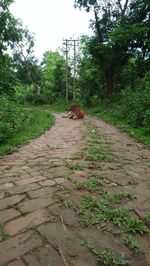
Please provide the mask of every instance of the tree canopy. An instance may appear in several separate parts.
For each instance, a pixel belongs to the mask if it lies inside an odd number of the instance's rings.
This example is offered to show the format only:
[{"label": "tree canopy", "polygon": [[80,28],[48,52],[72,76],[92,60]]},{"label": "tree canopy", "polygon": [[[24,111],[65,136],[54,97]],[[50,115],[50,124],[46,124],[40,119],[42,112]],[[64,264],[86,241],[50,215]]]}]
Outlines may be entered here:
[{"label": "tree canopy", "polygon": [[150,4],[148,0],[126,0],[125,2],[120,0],[101,1],[95,0],[75,0],[75,7],[81,8],[83,7],[87,12],[92,11],[94,12],[94,18],[95,18],[91,24],[94,32],[94,36],[87,38],[87,45],[91,54],[96,58],[100,66],[105,80],[107,93],[107,98],[112,98],[114,87],[115,78],[128,61],[130,57],[135,54],[143,61],[144,65],[148,59],[149,61],[150,43]]}]

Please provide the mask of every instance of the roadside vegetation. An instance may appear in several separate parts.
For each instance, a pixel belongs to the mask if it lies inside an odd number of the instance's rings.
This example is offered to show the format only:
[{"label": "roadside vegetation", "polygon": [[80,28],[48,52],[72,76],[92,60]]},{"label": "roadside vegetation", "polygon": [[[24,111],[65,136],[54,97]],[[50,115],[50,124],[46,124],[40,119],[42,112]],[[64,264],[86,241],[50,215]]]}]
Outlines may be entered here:
[{"label": "roadside vegetation", "polygon": [[[76,58],[76,67],[77,73],[75,81],[73,75],[73,60],[72,55],[68,52],[68,63],[66,65],[65,56],[61,50],[54,52],[49,50],[44,53],[40,63],[34,54],[34,35],[29,32],[20,21],[14,18],[9,9],[14,0],[5,0],[0,8],[0,106],[0,144],[3,148],[10,141],[15,142],[15,136],[19,145],[21,137],[17,137],[20,132],[31,131],[33,126],[38,122],[36,133],[29,136],[37,136],[52,124],[50,116],[41,110],[47,109],[51,112],[55,111],[62,112],[68,111],[68,104],[74,100],[88,113],[112,123],[116,125],[146,145],[150,146],[150,37],[150,4],[148,0],[133,0],[121,1],[117,0],[111,1],[88,1],[74,0],[74,4],[76,8],[82,8],[87,12],[93,12],[93,20],[90,25],[93,32],[92,36],[81,36],[78,56]],[[74,81],[76,85],[75,95],[73,91]],[[2,152],[8,149],[1,148]],[[7,52],[11,49],[11,53]]]},{"label": "roadside vegetation", "polygon": [[[10,5],[15,0],[4,0],[0,5],[0,155],[12,153],[20,146],[39,136],[55,124],[53,112],[67,112],[69,104],[74,100],[88,114],[104,120],[115,125],[150,148],[150,4],[149,0],[115,0],[111,1],[87,0],[74,0],[75,8],[81,8],[87,12],[93,12],[93,20],[90,25],[93,32],[92,36],[80,36],[79,54],[76,59],[76,66],[77,74],[74,81],[73,68],[73,58],[68,54],[68,64],[66,64],[65,56],[61,50],[44,52],[41,63],[34,55],[34,36],[23,26],[21,22],[13,17],[9,10]],[[96,127],[85,119],[83,122],[87,129],[84,137],[87,145],[68,160],[63,160],[67,173],[61,174],[63,178],[70,182],[74,192],[69,194],[69,187],[61,191],[64,186],[60,186],[55,196],[60,196],[61,192],[66,195],[60,199],[62,205],[67,211],[72,208],[81,221],[80,228],[87,230],[93,229],[97,232],[101,232],[102,238],[107,231],[112,243],[118,240],[120,248],[117,253],[108,242],[108,247],[97,248],[97,241],[87,237],[80,237],[81,245],[89,249],[96,257],[99,263],[103,265],[129,265],[128,260],[133,259],[121,251],[128,248],[137,261],[146,247],[142,242],[149,235],[150,219],[149,209],[144,217],[137,215],[135,208],[136,197],[135,190],[136,184],[132,183],[128,174],[132,169],[124,167],[130,163],[127,158],[113,152],[109,145],[109,140],[102,136]],[[57,170],[61,165],[55,160],[50,162],[46,170]],[[129,179],[127,185],[122,185],[122,179]],[[146,173],[144,162],[142,160],[142,173]],[[79,174],[79,179],[73,179],[71,174]],[[145,164],[150,167],[149,161]],[[126,172],[122,174],[123,167]],[[72,90],[76,83],[75,91]],[[74,203],[73,198],[78,201]],[[117,172],[120,176],[118,179]]]},{"label": "roadside vegetation", "polygon": [[17,147],[28,142],[31,139],[37,137],[43,133],[48,129],[54,124],[54,117],[49,113],[42,111],[39,109],[31,107],[25,108],[24,106],[20,106],[4,97],[0,97],[0,155],[4,154],[5,153],[10,153],[16,150]]}]

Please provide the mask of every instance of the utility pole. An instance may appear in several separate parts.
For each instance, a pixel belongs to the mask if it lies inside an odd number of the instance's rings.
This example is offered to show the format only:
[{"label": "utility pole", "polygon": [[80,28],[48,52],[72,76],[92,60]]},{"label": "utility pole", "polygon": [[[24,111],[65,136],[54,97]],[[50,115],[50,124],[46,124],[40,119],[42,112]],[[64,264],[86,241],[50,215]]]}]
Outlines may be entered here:
[{"label": "utility pole", "polygon": [[68,48],[69,46],[73,46],[73,100],[77,99],[76,98],[76,46],[77,46],[79,45],[75,43],[79,41],[78,40],[68,39],[67,41],[67,38],[63,44],[66,46],[65,52],[66,54],[66,99],[68,102]]},{"label": "utility pole", "polygon": [[66,101],[68,101],[68,40],[65,40],[63,44],[67,47],[65,49],[66,59]]},{"label": "utility pole", "polygon": [[76,75],[76,40],[73,40],[74,55],[74,74],[73,81],[74,79],[73,86],[73,100],[77,99],[76,98],[76,81],[75,83],[76,79],[75,81]]}]

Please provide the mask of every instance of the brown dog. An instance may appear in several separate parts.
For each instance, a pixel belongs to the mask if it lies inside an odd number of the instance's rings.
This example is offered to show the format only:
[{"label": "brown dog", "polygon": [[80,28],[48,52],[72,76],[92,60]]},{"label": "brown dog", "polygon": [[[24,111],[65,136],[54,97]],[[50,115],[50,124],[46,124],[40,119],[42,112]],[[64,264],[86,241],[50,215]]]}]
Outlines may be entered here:
[{"label": "brown dog", "polygon": [[65,118],[76,119],[80,119],[84,118],[84,114],[83,110],[79,109],[81,108],[79,107],[75,104],[71,104],[69,108],[69,112],[65,117],[64,115]]}]

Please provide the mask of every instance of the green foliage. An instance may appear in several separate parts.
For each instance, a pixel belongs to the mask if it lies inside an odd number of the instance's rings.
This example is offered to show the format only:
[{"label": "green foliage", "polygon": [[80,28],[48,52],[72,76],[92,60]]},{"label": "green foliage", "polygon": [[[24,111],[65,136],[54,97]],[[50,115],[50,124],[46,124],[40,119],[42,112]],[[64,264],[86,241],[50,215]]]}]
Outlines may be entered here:
[{"label": "green foliage", "polygon": [[12,102],[7,100],[7,98],[1,96],[0,101],[0,143],[3,143],[7,141],[7,139],[11,138],[15,133],[23,129],[28,123],[32,122],[33,117],[28,115],[27,114],[27,113],[22,110],[16,104]]},{"label": "green foliage", "polygon": [[14,86],[15,98],[18,103],[26,104],[24,103],[29,102],[31,103],[34,102],[34,96],[35,98],[34,89],[33,85],[23,85],[20,83],[18,83],[18,84]]},{"label": "green foliage", "polygon": [[92,58],[86,45],[86,37],[82,37],[81,42],[82,55],[81,56],[78,63],[78,75],[79,75],[77,80],[78,94],[78,98],[81,99],[84,104],[88,106],[95,106],[100,103],[100,99],[104,97],[105,97],[104,80],[101,71],[97,62],[94,58]]},{"label": "green foliage", "polygon": [[122,198],[120,197],[125,197],[126,194],[115,193],[115,194],[111,196],[106,193],[101,194],[105,200],[106,201],[100,201],[99,199],[95,199],[91,196],[85,196],[78,207],[78,212],[83,215],[83,220],[86,226],[92,226],[94,225],[99,226],[102,222],[111,221],[116,225],[121,228],[126,232],[137,233],[143,234],[148,232],[147,228],[145,226],[143,221],[134,218],[134,217],[130,216],[130,209],[115,208],[112,206]]},{"label": "green foliage", "polygon": [[148,226],[150,226],[150,213],[148,213],[145,218],[145,221]]},{"label": "green foliage", "polygon": [[129,123],[133,126],[137,127],[140,126],[146,126],[150,125],[150,70],[145,76],[145,77],[140,80],[139,81],[136,85],[135,88],[131,88],[131,87],[127,89],[122,91],[121,96],[121,100],[120,105],[121,103],[120,116],[123,117]]},{"label": "green foliage", "polygon": [[150,72],[148,71],[143,78],[136,80],[136,84],[127,88],[124,88],[118,96],[115,96],[112,102],[106,101],[101,102],[101,104],[94,108],[86,110],[87,112],[105,120],[106,121],[116,125],[121,128],[121,130],[129,133],[129,134],[145,144],[150,145]]},{"label": "green foliage", "polygon": [[56,112],[64,112],[68,111],[68,104],[65,100],[61,99],[60,98],[57,102],[53,102],[55,103],[49,105],[49,109]]},{"label": "green foliage", "polygon": [[119,266],[123,265],[121,266],[129,265],[128,262],[129,261],[125,258],[125,254],[123,253],[122,252],[120,256],[118,256],[112,251],[108,250],[104,250],[102,253],[101,257],[103,262],[104,262],[104,265],[111,265],[109,264],[116,265],[121,265]]},{"label": "green foliage", "polygon": [[101,252],[98,249],[94,244],[89,241],[86,241],[82,240],[80,244],[85,246],[98,258],[99,262],[104,264],[105,265],[129,265],[124,253],[122,253],[119,255],[114,252],[114,251],[106,249]]},{"label": "green foliage", "polygon": [[84,170],[86,166],[84,163],[80,162],[72,163],[68,163],[67,161],[66,166],[67,167],[72,170]]},{"label": "green foliage", "polygon": [[13,93],[13,86],[16,80],[16,76],[14,72],[14,66],[12,58],[7,54],[5,54],[1,57],[0,55],[0,67],[0,94],[5,93],[8,95],[12,95]]},{"label": "green foliage", "polygon": [[5,93],[10,95],[12,92],[12,84],[13,86],[16,79],[16,73],[14,69],[16,70],[14,66],[13,59],[9,54],[7,50],[9,49],[13,50],[14,46],[21,40],[22,36],[22,26],[20,22],[13,17],[9,10],[10,5],[15,1],[12,0],[4,0],[0,1],[0,66],[1,64],[0,71],[0,93]]},{"label": "green foliage", "polygon": [[28,141],[27,140],[40,134],[49,127],[53,124],[53,120],[51,116],[48,114],[43,112],[39,112],[39,111],[30,107],[29,110],[22,107],[11,101],[7,98],[3,96],[4,97],[0,97],[0,150],[0,154],[1,154],[9,150],[11,150],[18,145],[19,145]]},{"label": "green foliage", "polygon": [[[37,84],[30,84],[30,85],[18,83],[14,86],[13,85],[14,97],[18,104],[19,103],[24,104],[28,103],[33,104],[48,104],[52,102],[53,102],[54,98],[53,93],[51,92],[48,93],[50,94],[44,93],[43,89],[41,92],[41,88],[37,86],[35,85]],[[39,90],[39,94],[38,92]]]},{"label": "green foliage", "polygon": [[18,41],[21,35],[20,34],[20,28],[18,27],[19,23],[13,16],[10,12],[9,9],[10,5],[15,1],[13,0],[1,0],[0,5],[0,53],[0,57],[6,49],[8,44],[12,46],[17,41]]},{"label": "green foliage", "polygon": [[20,83],[27,85],[36,84],[36,85],[40,85],[41,79],[41,68],[38,64],[38,62],[34,55],[34,36],[25,28],[26,29],[22,29],[21,34],[22,32],[21,40],[16,43],[13,49],[13,58],[16,75],[17,80],[21,82]]},{"label": "green foliage", "polygon": [[[97,146],[93,146],[87,149],[87,152],[85,158],[89,160],[90,161],[110,161],[110,162],[115,160],[115,158],[111,155],[109,155],[106,153],[106,149],[101,145]],[[94,131],[93,133],[92,131],[93,138],[92,138],[93,140],[95,136],[95,140],[97,138]]]},{"label": "green foliage", "polygon": [[100,194],[102,197],[103,198],[109,202],[114,203],[120,202],[123,198],[132,199],[134,198],[132,197],[134,197],[132,193],[126,192],[116,192],[113,194],[112,195],[106,191],[102,192]]},{"label": "green foliage", "polygon": [[71,206],[72,202],[69,200],[64,200],[63,203],[63,205],[67,208]]},{"label": "green foliage", "polygon": [[[39,86],[41,82],[41,68],[37,63],[37,59],[33,56],[34,51],[33,46],[34,48],[34,36],[30,33],[28,29],[23,27],[22,23],[18,20],[16,20],[10,12],[9,8],[10,4],[14,2],[13,0],[2,0],[0,4],[0,63],[1,67],[0,70],[0,94],[4,93],[8,95],[13,96],[14,93],[13,88],[19,82],[24,86],[28,85],[32,85],[38,90],[37,86]],[[35,92],[35,97],[39,94]]]},{"label": "green foliage", "polygon": [[[88,56],[83,57],[80,64],[81,68],[80,74],[82,77],[82,70],[83,72],[83,79],[79,76],[79,80],[85,93],[84,98],[87,96],[86,102],[88,103],[90,96],[99,96],[101,91],[101,97],[105,97],[105,87],[107,92],[107,98],[112,99],[112,95],[127,85],[130,86],[134,85],[137,78],[142,76],[149,69],[150,63],[150,42],[149,37],[150,19],[150,9],[148,0],[142,0],[120,1],[116,0],[112,1],[80,0],[74,0],[75,6],[79,8],[83,7],[88,12],[93,10],[94,16],[91,26],[94,32],[93,37],[85,37],[86,50],[84,50]],[[100,87],[99,88],[99,93],[95,92],[95,88]],[[99,66],[99,74],[100,78],[99,79],[97,73],[98,69],[97,66]],[[137,61],[135,63],[131,62],[134,57]],[[87,69],[84,63],[88,64]],[[90,86],[95,87],[91,90]],[[94,59],[98,62],[97,63],[93,61]],[[85,82],[84,80],[85,75]]]},{"label": "green foliage", "polygon": [[127,235],[124,239],[124,241],[125,245],[131,249],[136,253],[141,253],[142,252],[142,248],[141,247],[137,240],[131,235]]},{"label": "green foliage", "polygon": [[125,217],[124,222],[124,228],[126,232],[130,232],[135,234],[137,232],[141,234],[148,232],[148,231],[145,226],[143,221],[138,220],[132,217]]},{"label": "green foliage", "polygon": [[52,103],[56,100],[65,98],[65,90],[66,86],[65,82],[66,68],[66,63],[64,57],[57,52],[56,52],[49,51],[45,53],[44,56],[42,63],[42,80],[44,92],[44,94],[48,96],[49,100],[50,100],[51,97],[51,103]]},{"label": "green foliage", "polygon": [[83,188],[89,191],[89,192],[93,190],[98,190],[102,185],[102,181],[95,177],[94,179],[94,177],[90,177],[86,182],[75,181],[74,184],[76,189],[80,189]]}]

